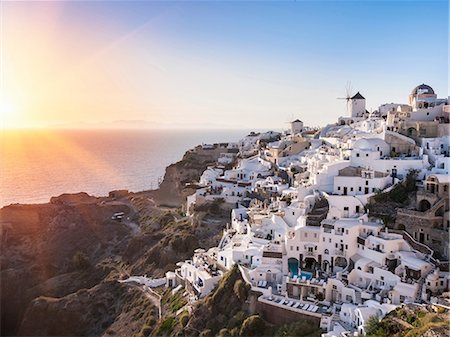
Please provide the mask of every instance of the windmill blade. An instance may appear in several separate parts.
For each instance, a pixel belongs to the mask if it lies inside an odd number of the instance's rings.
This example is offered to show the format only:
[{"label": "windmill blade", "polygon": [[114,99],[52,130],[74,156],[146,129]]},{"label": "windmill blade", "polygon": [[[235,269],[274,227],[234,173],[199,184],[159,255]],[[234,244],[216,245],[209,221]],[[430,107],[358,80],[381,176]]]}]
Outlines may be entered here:
[{"label": "windmill blade", "polygon": [[353,95],[352,90],[352,86],[351,81],[347,81],[346,88],[347,99],[350,99]]},{"label": "windmill blade", "polygon": [[288,121],[285,121],[285,123],[290,124],[293,120],[294,122],[294,115],[292,114],[290,114],[288,118]]}]

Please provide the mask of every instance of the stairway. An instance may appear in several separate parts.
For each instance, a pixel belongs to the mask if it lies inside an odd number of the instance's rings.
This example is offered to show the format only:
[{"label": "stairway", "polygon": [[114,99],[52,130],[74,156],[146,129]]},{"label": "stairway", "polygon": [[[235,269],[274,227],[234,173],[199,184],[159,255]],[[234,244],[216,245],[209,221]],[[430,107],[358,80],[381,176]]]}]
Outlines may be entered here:
[{"label": "stairway", "polygon": [[355,291],[355,294],[356,304],[362,304],[361,292],[359,291]]},{"label": "stairway", "polygon": [[435,270],[431,269],[423,275],[419,280],[418,283],[418,287],[415,296],[415,302],[421,302],[422,300],[421,296],[422,296],[423,289],[425,282],[427,276]]},{"label": "stairway", "polygon": [[306,225],[311,226],[320,226],[321,221],[326,218],[329,209],[329,205],[327,200],[325,199],[327,198],[322,197],[316,201],[313,208],[309,214],[307,216],[306,221]]}]

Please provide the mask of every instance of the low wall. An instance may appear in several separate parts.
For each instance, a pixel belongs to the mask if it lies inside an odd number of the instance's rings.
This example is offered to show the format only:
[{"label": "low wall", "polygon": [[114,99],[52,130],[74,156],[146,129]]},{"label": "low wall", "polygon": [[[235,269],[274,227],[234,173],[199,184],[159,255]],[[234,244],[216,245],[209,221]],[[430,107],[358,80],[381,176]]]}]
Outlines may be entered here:
[{"label": "low wall", "polygon": [[273,324],[277,324],[278,325],[282,324],[289,323],[301,320],[306,320],[314,322],[319,328],[321,317],[320,319],[320,314],[315,314],[319,317],[312,316],[296,312],[273,305],[259,301],[257,301],[256,305],[256,309],[259,314],[267,321]]}]

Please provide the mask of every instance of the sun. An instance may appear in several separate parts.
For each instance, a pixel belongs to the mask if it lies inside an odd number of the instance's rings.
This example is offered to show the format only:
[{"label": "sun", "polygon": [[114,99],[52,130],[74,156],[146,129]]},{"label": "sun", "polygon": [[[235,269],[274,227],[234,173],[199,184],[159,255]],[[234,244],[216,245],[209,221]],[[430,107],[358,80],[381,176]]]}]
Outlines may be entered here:
[{"label": "sun", "polygon": [[18,120],[18,113],[16,105],[9,99],[1,96],[0,101],[0,124],[7,127],[16,124]]}]

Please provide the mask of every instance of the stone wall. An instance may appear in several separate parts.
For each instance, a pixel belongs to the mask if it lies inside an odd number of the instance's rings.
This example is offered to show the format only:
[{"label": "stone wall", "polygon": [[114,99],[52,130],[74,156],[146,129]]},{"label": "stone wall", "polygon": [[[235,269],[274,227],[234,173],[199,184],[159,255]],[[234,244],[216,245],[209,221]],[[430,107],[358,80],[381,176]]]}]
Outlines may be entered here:
[{"label": "stone wall", "polygon": [[273,324],[279,325],[293,322],[301,320],[308,320],[316,323],[318,327],[320,323],[320,318],[307,315],[296,312],[272,305],[258,301],[257,300],[256,308],[257,312],[267,321]]}]

